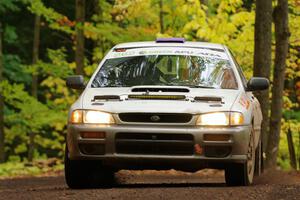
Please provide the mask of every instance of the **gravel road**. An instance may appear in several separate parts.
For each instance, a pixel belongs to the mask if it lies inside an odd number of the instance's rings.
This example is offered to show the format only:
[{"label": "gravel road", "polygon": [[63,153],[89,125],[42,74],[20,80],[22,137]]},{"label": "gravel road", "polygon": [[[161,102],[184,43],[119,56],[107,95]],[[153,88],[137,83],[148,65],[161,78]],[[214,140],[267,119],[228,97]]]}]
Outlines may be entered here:
[{"label": "gravel road", "polygon": [[222,171],[208,170],[202,170],[196,173],[184,173],[173,170],[167,171],[122,171],[117,174],[117,185],[112,188],[104,189],[96,189],[74,190],[68,189],[64,181],[64,177],[62,173],[56,174],[51,176],[35,177],[28,177],[8,179],[4,179],[0,180],[0,199],[6,200],[23,199],[21,200],[31,199],[118,199],[178,199],[182,200],[189,199],[223,199],[239,200],[250,199],[266,199],[275,200],[279,199],[300,200],[300,174],[294,172],[268,171],[262,176],[256,179],[255,184],[249,187],[226,187],[224,180],[224,175]]}]

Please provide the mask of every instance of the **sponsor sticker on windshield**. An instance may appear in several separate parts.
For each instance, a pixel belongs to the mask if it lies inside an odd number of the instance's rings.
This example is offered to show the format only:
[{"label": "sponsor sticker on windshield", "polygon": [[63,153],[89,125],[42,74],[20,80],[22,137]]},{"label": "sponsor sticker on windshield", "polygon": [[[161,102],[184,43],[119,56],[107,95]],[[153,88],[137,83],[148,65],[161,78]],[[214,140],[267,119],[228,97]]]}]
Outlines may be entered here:
[{"label": "sponsor sticker on windshield", "polygon": [[124,52],[120,52],[116,51],[112,52],[108,55],[108,59],[114,58],[129,57],[137,56],[158,55],[173,55],[194,56],[216,58],[221,59],[228,60],[228,57],[225,52],[221,52],[212,50],[205,49],[187,48],[177,48],[163,47],[160,47],[156,48],[146,48],[128,49]]}]

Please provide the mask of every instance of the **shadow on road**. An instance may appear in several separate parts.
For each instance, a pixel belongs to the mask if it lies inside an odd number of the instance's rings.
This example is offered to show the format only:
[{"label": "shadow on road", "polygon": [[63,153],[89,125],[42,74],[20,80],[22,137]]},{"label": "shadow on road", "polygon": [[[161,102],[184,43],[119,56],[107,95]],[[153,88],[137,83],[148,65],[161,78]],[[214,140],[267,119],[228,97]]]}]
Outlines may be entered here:
[{"label": "shadow on road", "polygon": [[118,184],[112,187],[115,188],[165,188],[173,188],[190,187],[226,187],[226,184],[224,183],[134,183],[130,184],[124,183],[126,184]]}]

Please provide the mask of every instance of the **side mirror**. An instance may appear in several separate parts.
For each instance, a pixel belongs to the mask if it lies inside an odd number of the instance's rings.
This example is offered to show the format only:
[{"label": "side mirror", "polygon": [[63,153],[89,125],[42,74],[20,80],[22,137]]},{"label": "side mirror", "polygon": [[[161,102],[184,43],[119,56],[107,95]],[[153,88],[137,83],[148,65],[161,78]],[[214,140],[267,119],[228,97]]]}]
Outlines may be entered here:
[{"label": "side mirror", "polygon": [[267,78],[259,77],[253,77],[248,81],[246,91],[256,91],[268,89],[269,85],[269,80]]},{"label": "side mirror", "polygon": [[74,89],[84,89],[85,87],[84,79],[82,75],[75,75],[67,77],[66,83],[67,87]]}]

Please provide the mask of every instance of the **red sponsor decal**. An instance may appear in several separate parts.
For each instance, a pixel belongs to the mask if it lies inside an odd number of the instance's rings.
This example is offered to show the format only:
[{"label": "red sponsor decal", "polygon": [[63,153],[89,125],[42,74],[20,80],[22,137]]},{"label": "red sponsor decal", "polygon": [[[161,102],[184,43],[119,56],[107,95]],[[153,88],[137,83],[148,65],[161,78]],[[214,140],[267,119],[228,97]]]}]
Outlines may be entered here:
[{"label": "red sponsor decal", "polygon": [[248,101],[245,97],[241,97],[239,101],[240,104],[247,109],[249,108],[250,104],[249,99]]}]

